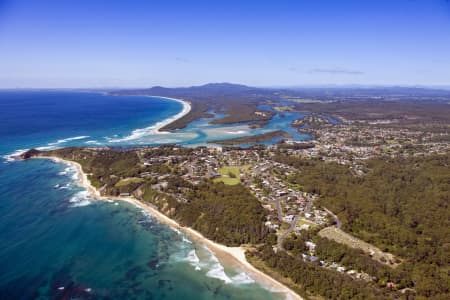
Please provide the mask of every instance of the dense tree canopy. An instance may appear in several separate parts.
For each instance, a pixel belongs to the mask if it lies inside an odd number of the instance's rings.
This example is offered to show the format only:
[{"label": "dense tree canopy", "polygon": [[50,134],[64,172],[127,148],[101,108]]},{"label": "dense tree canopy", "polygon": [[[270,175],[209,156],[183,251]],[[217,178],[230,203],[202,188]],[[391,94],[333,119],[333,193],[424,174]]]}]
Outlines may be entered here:
[{"label": "dense tree canopy", "polygon": [[423,157],[399,158],[386,160],[374,159],[367,162],[367,174],[362,177],[353,176],[348,167],[332,163],[326,163],[320,160],[308,160],[281,154],[274,159],[295,167],[300,171],[288,179],[292,182],[300,185],[307,191],[320,194],[319,203],[338,215],[343,225],[343,229],[366,241],[406,259],[400,268],[410,273],[418,294],[427,297],[449,297],[450,278],[447,270],[450,263],[450,154]]},{"label": "dense tree canopy", "polygon": [[[167,196],[156,198],[159,202],[155,200],[156,193],[152,189],[147,187],[143,196],[145,200],[150,201],[156,204],[162,209],[168,212],[172,209],[172,216],[183,225],[191,227],[197,230],[210,239],[227,245],[234,246],[249,243],[256,243],[261,242],[268,232],[264,224],[266,213],[257,199],[242,185],[226,185],[222,183],[215,183],[208,181],[196,186],[191,187],[192,189],[186,194],[188,201],[187,203],[180,203],[172,197]],[[181,180],[174,181],[166,188],[173,190],[175,187],[187,187]]]}]

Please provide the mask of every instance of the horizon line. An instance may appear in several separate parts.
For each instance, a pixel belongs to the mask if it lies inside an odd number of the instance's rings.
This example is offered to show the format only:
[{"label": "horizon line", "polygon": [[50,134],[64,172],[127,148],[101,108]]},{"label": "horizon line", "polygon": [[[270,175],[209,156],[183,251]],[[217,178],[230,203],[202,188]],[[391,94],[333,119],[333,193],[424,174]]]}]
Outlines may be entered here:
[{"label": "horizon line", "polygon": [[332,84],[334,83],[326,84],[316,84],[294,85],[248,85],[239,83],[223,82],[208,82],[208,83],[189,85],[171,85],[163,86],[165,85],[142,86],[128,87],[122,86],[88,87],[11,87],[0,87],[0,90],[115,90],[119,89],[126,90],[130,90],[149,89],[157,87],[168,88],[182,88],[199,87],[210,84],[220,84],[241,85],[253,88],[282,89],[296,89],[319,88],[335,88],[339,89],[358,88],[362,89],[375,88],[408,88],[431,89],[437,89],[450,90],[450,84],[423,85],[419,84]]}]

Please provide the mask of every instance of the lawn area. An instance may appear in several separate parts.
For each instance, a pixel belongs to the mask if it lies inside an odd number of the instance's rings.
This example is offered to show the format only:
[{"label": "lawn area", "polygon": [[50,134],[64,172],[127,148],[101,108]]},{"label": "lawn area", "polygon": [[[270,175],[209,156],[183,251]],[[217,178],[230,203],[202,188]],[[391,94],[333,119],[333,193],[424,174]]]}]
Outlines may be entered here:
[{"label": "lawn area", "polygon": [[242,169],[249,168],[246,166],[227,166],[220,168],[218,171],[221,176],[213,180],[216,182],[223,182],[224,184],[231,185],[235,185],[239,183],[240,181],[240,170]]},{"label": "lawn area", "polygon": [[316,224],[311,222],[303,219],[299,219],[297,223],[297,226],[300,226],[306,224],[306,225],[310,225],[311,227],[315,227],[318,225]]},{"label": "lawn area", "polygon": [[126,178],[121,180],[114,185],[117,187],[125,186],[132,183],[140,183],[144,181],[144,179],[135,177],[129,177],[131,178]]}]

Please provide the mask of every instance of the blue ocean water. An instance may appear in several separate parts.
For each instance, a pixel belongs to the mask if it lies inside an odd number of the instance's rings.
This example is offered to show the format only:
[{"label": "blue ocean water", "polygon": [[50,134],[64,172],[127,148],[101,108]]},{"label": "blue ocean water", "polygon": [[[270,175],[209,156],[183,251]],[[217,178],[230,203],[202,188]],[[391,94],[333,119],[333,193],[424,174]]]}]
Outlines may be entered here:
[{"label": "blue ocean water", "polygon": [[169,101],[165,99],[133,96],[125,97],[106,96],[99,93],[48,91],[1,91],[0,96],[0,136],[2,140],[0,148],[0,154],[4,154],[17,149],[34,147],[53,146],[84,145],[104,143],[111,139],[127,136],[136,128],[143,128],[174,115],[180,111],[182,106],[179,102]]},{"label": "blue ocean water", "polygon": [[[90,201],[86,197],[86,192],[75,184],[75,171],[69,166],[43,159],[24,161],[9,161],[7,155],[22,149],[34,147],[57,147],[73,145],[83,146],[106,144],[114,145],[121,144],[158,143],[157,139],[182,139],[181,143],[203,142],[212,135],[206,134],[200,137],[202,130],[198,127],[191,134],[188,128],[182,133],[161,135],[152,131],[152,125],[179,112],[183,106],[178,102],[154,97],[115,97],[94,93],[67,91],[1,91],[0,96],[0,155],[4,156],[0,163],[0,299],[197,299],[279,299],[280,295],[261,286],[239,268],[220,261],[204,246],[157,222],[154,218],[135,207],[122,202]],[[135,130],[145,128],[145,134],[135,139],[127,139]]]}]

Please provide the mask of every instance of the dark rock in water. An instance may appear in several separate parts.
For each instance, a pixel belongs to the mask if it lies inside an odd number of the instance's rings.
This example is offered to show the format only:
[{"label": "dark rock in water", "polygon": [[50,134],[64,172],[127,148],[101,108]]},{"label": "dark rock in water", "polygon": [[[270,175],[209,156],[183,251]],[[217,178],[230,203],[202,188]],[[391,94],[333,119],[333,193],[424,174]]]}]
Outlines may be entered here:
[{"label": "dark rock in water", "polygon": [[145,290],[147,291],[144,291],[145,295],[145,299],[150,300],[154,299],[153,298],[153,294],[149,291]]},{"label": "dark rock in water", "polygon": [[143,268],[141,266],[137,266],[127,271],[125,275],[127,281],[128,280],[134,280],[141,274],[145,272]]},{"label": "dark rock in water", "polygon": [[49,211],[49,215],[51,216],[60,215],[66,212],[67,212],[70,207],[70,204],[66,202],[64,202],[62,203],[53,209]]},{"label": "dark rock in water", "polygon": [[67,286],[73,281],[71,276],[69,275],[70,273],[70,268],[67,264],[53,274],[52,277],[50,286],[52,291],[56,290],[60,287],[65,286]]},{"label": "dark rock in water", "polygon": [[130,289],[136,290],[138,287],[138,286],[142,284],[142,282],[138,282],[140,281],[136,282],[128,286],[129,290]]},{"label": "dark rock in water", "polygon": [[173,290],[172,284],[171,280],[160,279],[159,281],[158,279],[158,288],[161,289],[167,287],[168,287],[169,290]]},{"label": "dark rock in water", "polygon": [[71,266],[67,265],[63,267],[52,276],[48,298],[53,299],[59,299],[63,300],[68,299],[94,299],[95,297],[92,293],[91,289],[87,286],[80,284],[75,283],[73,279],[70,275],[70,267]]},{"label": "dark rock in water", "polygon": [[72,284],[62,290],[61,289],[61,294],[60,294],[53,299],[57,299],[62,300],[79,299],[85,299],[87,300],[96,298],[89,292],[91,291],[87,288],[82,286],[76,285],[72,283]]},{"label": "dark rock in water", "polygon": [[159,259],[154,259],[150,261],[147,264],[147,265],[150,269],[154,270],[158,269],[159,265]]},{"label": "dark rock in water", "polygon": [[154,274],[150,273],[147,273],[144,277],[144,279],[148,279],[153,277],[158,276],[158,273],[152,273]]},{"label": "dark rock in water", "polygon": [[208,291],[212,293],[215,298],[216,296],[220,295],[222,299],[222,297],[227,297],[225,298],[229,299],[231,298],[230,295],[224,295],[222,290],[223,286],[224,285],[220,285],[216,286],[214,283],[211,287],[207,282],[204,282],[204,286]]}]

